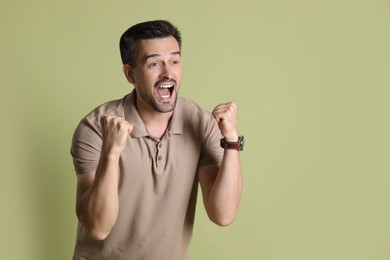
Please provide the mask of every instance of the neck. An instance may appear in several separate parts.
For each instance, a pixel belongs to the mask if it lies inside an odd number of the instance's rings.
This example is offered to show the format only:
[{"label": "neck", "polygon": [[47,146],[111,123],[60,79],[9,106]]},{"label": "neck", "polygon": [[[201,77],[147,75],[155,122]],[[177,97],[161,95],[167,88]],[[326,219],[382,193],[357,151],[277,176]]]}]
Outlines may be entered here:
[{"label": "neck", "polygon": [[163,137],[169,125],[170,120],[173,113],[169,112],[170,113],[158,113],[161,115],[151,115],[149,114],[145,115],[141,115],[140,113],[140,116],[143,121],[146,128],[151,135],[160,139]]},{"label": "neck", "polygon": [[151,135],[158,138],[162,138],[164,135],[168,126],[173,113],[173,111],[164,113],[158,112],[145,105],[141,102],[137,102],[137,107],[138,113],[140,116],[146,128]]}]

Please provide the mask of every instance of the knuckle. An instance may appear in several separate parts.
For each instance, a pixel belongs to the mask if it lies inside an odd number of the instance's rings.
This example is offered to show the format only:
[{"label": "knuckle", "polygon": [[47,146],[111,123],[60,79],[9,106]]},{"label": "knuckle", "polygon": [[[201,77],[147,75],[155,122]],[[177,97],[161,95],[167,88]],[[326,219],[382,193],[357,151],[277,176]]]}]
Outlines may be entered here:
[{"label": "knuckle", "polygon": [[107,119],[108,115],[104,114],[106,115],[102,115],[101,118],[102,121],[107,121]]}]

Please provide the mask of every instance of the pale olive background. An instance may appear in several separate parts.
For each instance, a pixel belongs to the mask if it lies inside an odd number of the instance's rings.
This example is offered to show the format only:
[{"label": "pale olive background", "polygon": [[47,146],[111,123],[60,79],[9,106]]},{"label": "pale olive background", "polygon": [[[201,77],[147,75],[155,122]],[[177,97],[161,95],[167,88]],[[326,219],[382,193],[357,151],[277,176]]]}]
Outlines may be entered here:
[{"label": "pale olive background", "polygon": [[242,156],[244,187],[242,201],[236,221],[228,228],[217,227],[208,220],[201,203],[198,208],[190,254],[192,260],[380,260],[390,259],[390,179],[389,152],[390,20],[390,2],[383,0],[329,0],[311,1],[307,0],[207,1],[95,1],[15,0],[0,2],[1,126],[1,259],[71,259],[75,239],[76,221],[74,206],[76,180],[69,151],[72,133],[78,122],[86,113],[102,102],[122,97],[132,89],[122,75],[117,41],[123,31],[134,23],[152,19],[169,19],[181,29],[183,37],[183,78],[181,94],[195,100],[210,111],[218,103],[233,100],[238,104],[240,131],[246,138],[246,146]]}]

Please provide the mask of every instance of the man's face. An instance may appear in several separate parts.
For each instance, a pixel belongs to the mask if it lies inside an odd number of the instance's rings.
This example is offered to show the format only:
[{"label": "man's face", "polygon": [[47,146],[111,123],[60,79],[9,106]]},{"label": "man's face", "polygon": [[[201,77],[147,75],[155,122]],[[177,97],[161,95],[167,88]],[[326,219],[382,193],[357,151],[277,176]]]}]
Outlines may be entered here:
[{"label": "man's face", "polygon": [[157,39],[141,40],[138,46],[135,69],[128,67],[129,73],[128,79],[134,86],[137,92],[137,103],[138,109],[146,109],[164,113],[173,111],[175,107],[181,80],[181,58],[180,49],[178,43],[174,37],[166,37]]}]

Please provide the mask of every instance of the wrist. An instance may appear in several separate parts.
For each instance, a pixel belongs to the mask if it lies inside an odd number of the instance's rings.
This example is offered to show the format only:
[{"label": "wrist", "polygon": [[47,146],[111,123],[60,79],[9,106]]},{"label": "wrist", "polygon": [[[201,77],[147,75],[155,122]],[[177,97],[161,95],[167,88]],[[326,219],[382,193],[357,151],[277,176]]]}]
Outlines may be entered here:
[{"label": "wrist", "polygon": [[107,141],[108,142],[103,141],[101,154],[105,156],[106,158],[115,159],[119,158],[123,151],[124,147],[122,147]]},{"label": "wrist", "polygon": [[242,151],[244,147],[244,136],[240,136],[234,141],[229,141],[224,138],[220,140],[220,146],[225,149],[233,149],[235,150]]},{"label": "wrist", "polygon": [[234,134],[232,135],[228,135],[224,136],[224,139],[228,142],[237,142],[239,138],[239,135],[238,134]]},{"label": "wrist", "polygon": [[106,160],[112,161],[116,161],[119,160],[121,153],[122,152],[118,149],[114,149],[112,148],[110,149],[103,149],[101,153],[101,157],[102,157]]}]

